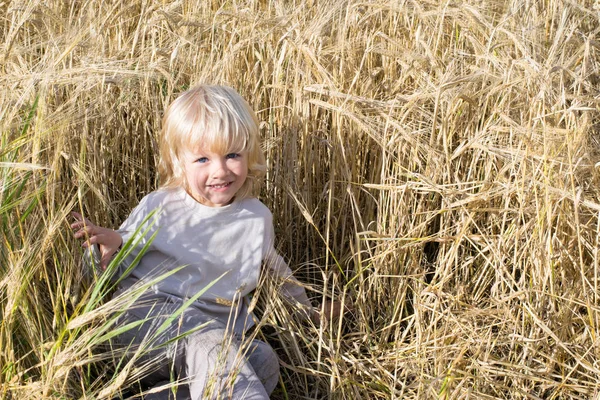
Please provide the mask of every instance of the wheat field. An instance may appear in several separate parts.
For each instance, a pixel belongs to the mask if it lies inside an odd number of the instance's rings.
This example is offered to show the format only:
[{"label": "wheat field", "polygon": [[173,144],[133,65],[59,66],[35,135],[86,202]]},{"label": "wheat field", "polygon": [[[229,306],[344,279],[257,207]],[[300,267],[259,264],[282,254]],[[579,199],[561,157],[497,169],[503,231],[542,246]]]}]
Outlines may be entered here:
[{"label": "wheat field", "polygon": [[8,399],[93,399],[136,398],[135,381],[141,372],[120,362],[105,346],[111,335],[109,311],[124,306],[116,299],[108,302],[108,285],[83,279],[80,247],[68,228],[71,210],[82,211],[96,223],[115,229],[144,195],[157,188],[157,138],[164,109],[180,92],[199,82],[226,84],[238,90],[258,112],[269,169],[260,197],[274,213],[278,248],[307,287],[315,306],[330,298],[345,301],[352,306],[339,320],[317,327],[297,318],[267,284],[255,294],[264,327],[259,334],[278,350],[282,376],[274,399],[600,399],[600,3],[596,0],[392,0],[178,0],[78,0],[0,1],[0,315],[0,397]]}]

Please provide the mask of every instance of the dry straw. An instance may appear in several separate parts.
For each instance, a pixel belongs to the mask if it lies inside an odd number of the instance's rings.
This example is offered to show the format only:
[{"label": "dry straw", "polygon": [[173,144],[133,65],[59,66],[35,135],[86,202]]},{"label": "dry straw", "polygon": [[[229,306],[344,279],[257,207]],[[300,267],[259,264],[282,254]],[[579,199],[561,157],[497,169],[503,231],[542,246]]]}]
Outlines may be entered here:
[{"label": "dry straw", "polygon": [[79,249],[65,223],[70,210],[81,210],[99,224],[115,228],[142,196],[156,188],[157,135],[163,111],[176,95],[197,81],[224,83],[236,88],[258,112],[270,170],[261,198],[274,212],[279,247],[319,305],[324,298],[348,299],[354,306],[342,319],[316,327],[298,320],[267,283],[257,294],[264,335],[279,351],[283,379],[273,398],[348,399],[468,398],[588,399],[600,396],[599,186],[600,104],[600,5],[592,0],[495,1],[407,1],[297,0],[74,2],[29,0],[25,2],[0,2],[0,226],[2,230],[0,245],[0,396],[4,398],[106,398],[133,395],[139,371],[105,348],[111,312],[124,306],[119,301],[90,303],[96,286],[83,282]]}]

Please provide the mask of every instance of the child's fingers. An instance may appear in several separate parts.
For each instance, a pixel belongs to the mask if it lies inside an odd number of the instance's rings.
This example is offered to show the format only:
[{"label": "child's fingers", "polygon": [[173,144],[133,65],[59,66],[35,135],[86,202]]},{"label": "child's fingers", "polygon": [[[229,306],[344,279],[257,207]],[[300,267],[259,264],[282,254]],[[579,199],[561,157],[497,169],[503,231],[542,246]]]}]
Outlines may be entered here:
[{"label": "child's fingers", "polygon": [[93,225],[93,223],[88,219],[84,217],[84,216],[77,212],[73,211],[71,214],[76,220],[77,222],[75,223],[81,223],[91,225]]},{"label": "child's fingers", "polygon": [[74,229],[79,229],[85,226],[90,226],[94,224],[87,223],[84,221],[78,221],[70,225],[71,229],[76,230]]},{"label": "child's fingers", "polygon": [[90,237],[96,234],[97,232],[97,227],[93,226],[89,226],[83,225],[80,230],[75,233],[74,236],[77,240],[85,236],[90,236]]},{"label": "child's fingers", "polygon": [[79,239],[86,235],[85,229],[82,229],[73,234],[75,239]]},{"label": "child's fingers", "polygon": [[104,240],[106,236],[105,234],[96,234],[94,235],[89,237],[82,245],[84,247],[88,247],[89,245],[100,244],[104,243]]},{"label": "child's fingers", "polygon": [[83,221],[84,219],[84,217],[79,213],[74,211],[70,213],[72,214],[71,215],[78,221]]}]

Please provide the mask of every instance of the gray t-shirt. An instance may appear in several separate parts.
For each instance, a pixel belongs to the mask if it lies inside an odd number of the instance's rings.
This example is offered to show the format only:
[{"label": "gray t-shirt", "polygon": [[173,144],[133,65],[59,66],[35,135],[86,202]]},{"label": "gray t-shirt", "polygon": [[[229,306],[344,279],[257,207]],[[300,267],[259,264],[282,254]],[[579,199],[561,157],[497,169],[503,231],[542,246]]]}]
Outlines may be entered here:
[{"label": "gray t-shirt", "polygon": [[[125,244],[141,226],[143,232],[148,227],[148,232],[139,238],[139,243],[123,264],[122,271],[130,264],[152,235],[156,235],[138,264],[121,283],[119,292],[181,266],[186,266],[155,284],[142,296],[146,301],[155,298],[189,299],[213,281],[213,286],[192,303],[210,318],[215,318],[233,327],[234,331],[241,333],[253,325],[247,302],[246,296],[256,288],[263,259],[271,272],[286,280],[281,293],[309,308],[310,303],[304,289],[292,275],[291,271],[281,256],[275,252],[272,215],[268,208],[255,198],[243,199],[222,207],[208,207],[197,202],[184,189],[160,189],[144,197],[117,232],[121,234]],[[144,223],[147,216],[155,210],[156,214]]]}]

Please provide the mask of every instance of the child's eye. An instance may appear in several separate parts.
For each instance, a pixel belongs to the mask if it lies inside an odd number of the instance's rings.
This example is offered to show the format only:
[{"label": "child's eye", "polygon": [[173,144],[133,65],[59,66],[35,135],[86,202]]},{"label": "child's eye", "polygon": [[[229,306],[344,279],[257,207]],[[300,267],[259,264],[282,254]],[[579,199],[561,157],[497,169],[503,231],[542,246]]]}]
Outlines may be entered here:
[{"label": "child's eye", "polygon": [[236,153],[230,153],[226,155],[226,159],[232,159],[240,157],[240,154]]},{"label": "child's eye", "polygon": [[208,158],[206,157],[201,157],[197,159],[196,162],[200,163],[204,163],[208,161]]}]

